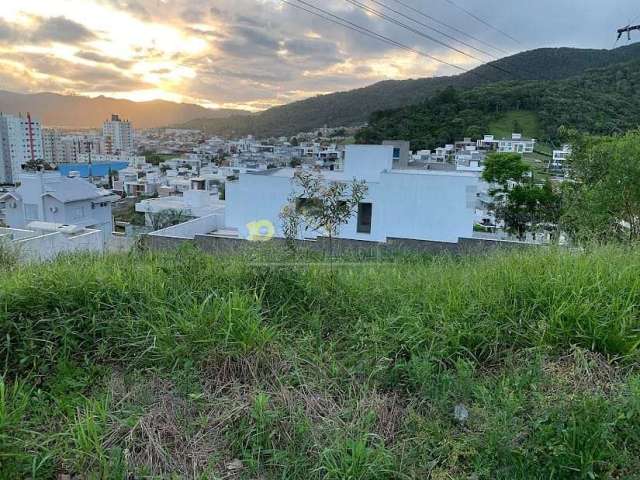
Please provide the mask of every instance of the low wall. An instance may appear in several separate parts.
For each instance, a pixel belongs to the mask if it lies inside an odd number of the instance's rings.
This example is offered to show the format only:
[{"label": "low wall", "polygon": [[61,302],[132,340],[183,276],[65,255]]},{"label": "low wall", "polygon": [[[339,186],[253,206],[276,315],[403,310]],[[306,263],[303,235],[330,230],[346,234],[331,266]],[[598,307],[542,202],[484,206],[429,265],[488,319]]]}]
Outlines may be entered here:
[{"label": "low wall", "polygon": [[[333,239],[333,253],[337,255],[353,253],[375,256],[387,253],[407,252],[428,253],[451,253],[455,254],[470,253],[483,253],[500,249],[504,250],[535,247],[536,245],[515,242],[468,238],[460,238],[458,243],[435,242],[419,240],[395,238],[388,238],[387,243],[374,242],[345,239]],[[207,235],[196,235],[194,239],[168,237],[156,235],[147,235],[146,244],[151,250],[166,250],[179,248],[182,244],[190,244],[207,253],[228,253],[248,250],[261,246],[263,242],[251,242],[246,239],[218,237]],[[296,240],[297,248],[320,252],[330,252],[330,245],[328,237],[318,237],[318,240]],[[273,238],[268,243],[272,245],[280,245],[285,249],[286,241],[280,238]]]}]

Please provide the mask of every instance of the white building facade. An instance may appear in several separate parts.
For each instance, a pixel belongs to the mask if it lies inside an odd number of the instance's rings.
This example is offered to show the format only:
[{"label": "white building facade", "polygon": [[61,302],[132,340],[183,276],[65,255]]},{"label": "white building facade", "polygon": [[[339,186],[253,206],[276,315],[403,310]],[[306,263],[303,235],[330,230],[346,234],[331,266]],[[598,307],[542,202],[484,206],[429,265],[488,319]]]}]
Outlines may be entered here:
[{"label": "white building facade", "polygon": [[29,161],[44,160],[41,123],[29,114],[25,116],[6,115],[0,113],[0,183],[16,183],[22,170],[22,165]]},{"label": "white building facade", "polygon": [[[342,171],[322,171],[325,181],[350,182],[354,179],[366,181],[368,188],[367,195],[350,221],[340,229],[338,237],[344,239],[372,241],[385,243],[391,238],[457,243],[460,238],[472,236],[479,179],[476,173],[449,172],[403,169],[393,169],[394,146],[351,145],[347,147]],[[295,187],[293,180],[295,169],[286,168],[269,170],[265,172],[240,174],[239,180],[228,182],[226,186],[226,230],[237,230],[239,238],[250,238],[252,225],[266,221],[272,223],[277,237],[284,237],[279,214]],[[302,238],[315,240],[322,232],[302,232]]]}]

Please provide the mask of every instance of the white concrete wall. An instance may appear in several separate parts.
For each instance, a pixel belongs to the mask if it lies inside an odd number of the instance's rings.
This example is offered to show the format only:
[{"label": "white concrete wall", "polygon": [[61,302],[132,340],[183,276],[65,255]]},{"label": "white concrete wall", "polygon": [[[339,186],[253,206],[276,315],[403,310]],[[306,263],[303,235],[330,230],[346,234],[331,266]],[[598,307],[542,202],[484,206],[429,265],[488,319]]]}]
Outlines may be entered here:
[{"label": "white concrete wall", "polygon": [[196,235],[204,235],[210,233],[215,230],[224,228],[225,224],[225,220],[224,209],[220,209],[220,212],[199,218],[154,232],[150,233],[151,236],[158,236],[176,238],[194,239]]},{"label": "white concrete wall", "polygon": [[346,147],[346,153],[344,163],[344,174],[348,179],[356,178],[360,180],[375,181],[379,180],[380,172],[387,170],[391,170],[393,166],[393,146],[365,145],[350,145]]},{"label": "white concrete wall", "polygon": [[40,261],[52,259],[63,253],[81,252],[94,252],[98,253],[104,251],[103,239],[100,231],[93,230],[88,232],[74,236],[69,236],[59,232],[55,232],[34,237],[24,239],[13,242],[21,258],[26,261]]}]

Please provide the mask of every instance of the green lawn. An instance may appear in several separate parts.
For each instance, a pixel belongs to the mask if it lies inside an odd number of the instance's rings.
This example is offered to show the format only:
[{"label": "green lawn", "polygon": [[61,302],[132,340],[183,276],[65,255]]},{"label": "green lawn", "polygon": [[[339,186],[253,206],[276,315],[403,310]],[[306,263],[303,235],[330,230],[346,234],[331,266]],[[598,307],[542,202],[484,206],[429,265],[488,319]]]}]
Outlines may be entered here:
[{"label": "green lawn", "polygon": [[161,254],[137,253],[97,257],[73,255],[48,264],[18,268],[0,262],[0,358],[4,373],[0,380],[0,478],[56,479],[65,474],[73,478],[120,480],[124,478],[187,479],[511,479],[635,478],[640,470],[640,352],[640,250],[600,247],[584,253],[537,249],[475,257],[405,255],[374,261],[319,263],[323,258],[300,255],[297,259],[267,248],[252,255],[207,256],[189,248]]},{"label": "green lawn", "polygon": [[[527,111],[510,111],[500,116],[489,125],[490,133],[499,138],[511,138],[512,133],[521,133],[526,137],[539,139],[541,135],[538,118],[535,113]],[[520,132],[514,132],[514,127],[520,125]]]}]

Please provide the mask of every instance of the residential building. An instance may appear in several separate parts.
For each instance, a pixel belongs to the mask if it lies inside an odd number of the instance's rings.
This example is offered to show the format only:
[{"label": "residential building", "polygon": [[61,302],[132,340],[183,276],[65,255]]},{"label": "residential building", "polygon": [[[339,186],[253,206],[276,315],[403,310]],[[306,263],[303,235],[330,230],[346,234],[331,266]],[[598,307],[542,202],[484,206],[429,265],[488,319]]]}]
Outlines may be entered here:
[{"label": "residential building", "polygon": [[[366,181],[369,193],[359,206],[356,215],[340,229],[338,237],[342,239],[361,240],[386,243],[389,238],[457,243],[460,237],[472,237],[479,180],[476,173],[470,173],[393,168],[394,146],[362,145],[351,145],[347,147],[342,170],[322,171],[325,181],[349,182],[354,179]],[[283,237],[283,230],[279,213],[295,188],[294,177],[296,170],[291,168],[280,168],[261,172],[240,174],[239,179],[226,183],[226,198],[225,227],[226,231],[235,231],[239,238],[250,238],[250,229],[258,222],[269,222],[274,226],[275,236]],[[314,239],[323,232],[305,231],[304,238]]]},{"label": "residential building", "polygon": [[531,139],[523,138],[521,134],[517,133],[513,133],[511,139],[502,139],[498,141],[498,151],[504,153],[519,153],[524,154],[529,153],[533,153],[536,142],[536,139]]},{"label": "residential building", "polygon": [[102,243],[107,244],[113,231],[112,202],[120,199],[110,191],[98,188],[84,179],[63,177],[58,171],[41,171],[25,173],[19,176],[20,186],[15,190],[0,197],[0,202],[4,199],[6,206],[6,222],[11,228],[20,229],[27,228],[33,221],[65,225],[70,225],[102,231]]},{"label": "residential building", "polygon": [[494,135],[484,135],[483,139],[477,140],[476,145],[479,150],[484,150],[493,151],[498,150],[499,145],[500,141],[495,139]]},{"label": "residential building", "polygon": [[102,163],[125,162],[131,165],[136,166],[145,163],[145,157],[128,154],[123,152],[117,155],[88,153],[81,153],[77,155],[77,163]]},{"label": "residential building", "polygon": [[41,123],[29,114],[16,116],[0,113],[0,183],[16,183],[22,170],[22,166],[29,161],[43,160],[44,156],[43,149]]},{"label": "residential building", "polygon": [[133,127],[130,122],[120,119],[119,115],[113,114],[110,119],[104,122],[102,134],[104,145],[104,153],[109,154],[131,153],[135,151],[134,144],[134,134]]},{"label": "residential building", "polygon": [[59,144],[57,147],[56,163],[79,163],[82,155],[86,156],[85,158],[97,156],[103,154],[102,136],[97,135],[64,135],[58,139]]},{"label": "residential building", "polygon": [[43,158],[45,162],[55,164],[60,163],[64,163],[62,141],[63,136],[60,131],[55,129],[45,128],[42,129],[43,151]]},{"label": "residential building", "polygon": [[394,148],[393,153],[393,157],[394,167],[399,168],[404,168],[408,167],[411,155],[410,142],[406,141],[383,141],[383,145],[391,146]]},{"label": "residential building", "polygon": [[564,144],[561,150],[553,150],[552,160],[550,164],[549,169],[553,171],[564,171],[566,168],[566,164],[568,157],[572,154],[572,149],[571,145]]}]

